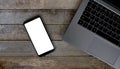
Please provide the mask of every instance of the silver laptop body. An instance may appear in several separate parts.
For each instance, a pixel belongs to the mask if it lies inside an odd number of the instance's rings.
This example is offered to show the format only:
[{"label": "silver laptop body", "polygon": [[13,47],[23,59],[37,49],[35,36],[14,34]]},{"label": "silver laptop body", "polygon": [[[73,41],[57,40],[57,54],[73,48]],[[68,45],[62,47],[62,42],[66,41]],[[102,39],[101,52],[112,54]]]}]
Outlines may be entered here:
[{"label": "silver laptop body", "polygon": [[114,7],[110,4],[102,0],[82,0],[82,4],[81,2],[79,9],[78,7],[78,10],[73,18],[73,19],[70,24],[68,28],[63,37],[63,41],[64,40],[83,51],[88,53],[89,54],[94,56],[95,57],[96,57],[101,60],[113,67],[117,69],[120,69],[120,48],[117,44],[113,43],[107,39],[105,38],[107,37],[104,38],[97,34],[91,31],[84,27],[79,24],[78,23],[83,14],[83,13],[88,5],[88,4],[90,1],[94,1],[94,2],[99,4],[100,5],[101,5],[109,10],[119,16],[120,15],[120,11]]}]

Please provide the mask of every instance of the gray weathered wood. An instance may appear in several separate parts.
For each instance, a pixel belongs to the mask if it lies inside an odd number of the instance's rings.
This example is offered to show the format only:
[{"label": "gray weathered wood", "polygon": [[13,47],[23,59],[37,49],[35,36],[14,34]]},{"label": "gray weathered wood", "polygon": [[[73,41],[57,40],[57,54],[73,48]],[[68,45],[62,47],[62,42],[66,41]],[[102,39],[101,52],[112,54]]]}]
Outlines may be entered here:
[{"label": "gray weathered wood", "polygon": [[11,0],[0,0],[0,9],[43,9],[44,7],[44,0],[13,0],[15,1]]},{"label": "gray weathered wood", "polygon": [[[24,27],[24,25],[0,25],[0,40],[30,40],[26,31]],[[45,25],[46,29],[50,36],[52,40],[61,40],[64,33],[66,29],[67,25]]]},{"label": "gray weathered wood", "polygon": [[0,10],[0,24],[24,24],[22,23],[30,18],[33,18],[35,16],[40,15],[43,20],[44,23],[47,24],[69,24],[71,20],[74,15],[72,15],[76,12],[73,10]]},{"label": "gray weathered wood", "polygon": [[29,39],[26,31],[23,25],[0,25],[0,40],[28,40]]},{"label": "gray weathered wood", "polygon": [[79,5],[81,1],[82,0],[13,0],[15,1],[11,0],[0,0],[0,9],[76,9]]},{"label": "gray weathered wood", "polygon": [[[37,55],[31,42],[32,41],[0,41],[0,56],[37,56]],[[65,42],[63,41],[53,41],[53,44],[56,49],[51,53],[46,56],[90,56],[85,53],[81,51],[76,48],[71,46]]]},{"label": "gray weathered wood", "polygon": [[32,42],[24,41],[0,41],[0,56],[37,56],[34,50],[34,48],[31,43]]},{"label": "gray weathered wood", "polygon": [[77,9],[81,2],[81,0],[46,0],[44,1],[45,5],[44,3],[44,8],[49,9]]},{"label": "gray weathered wood", "polygon": [[57,69],[55,68],[60,69],[113,69],[113,68],[102,62],[97,59],[96,59],[92,57],[0,57],[1,64],[0,62],[1,67],[5,67],[3,68],[8,69],[18,67],[17,69],[21,68],[22,67],[26,67],[25,69],[31,68],[34,69]]}]

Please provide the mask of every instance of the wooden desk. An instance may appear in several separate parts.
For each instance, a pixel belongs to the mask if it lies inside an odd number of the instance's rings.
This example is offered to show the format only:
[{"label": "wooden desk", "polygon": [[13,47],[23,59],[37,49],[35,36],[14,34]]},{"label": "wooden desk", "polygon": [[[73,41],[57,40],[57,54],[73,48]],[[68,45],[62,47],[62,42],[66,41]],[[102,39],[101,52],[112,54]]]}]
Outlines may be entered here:
[{"label": "wooden desk", "polygon": [[[1,48],[0,53],[1,57],[0,58],[0,69],[113,69],[113,68],[93,57],[75,48],[63,41],[62,42],[62,37],[66,29],[75,13],[75,12],[81,1],[82,0],[13,0],[0,0],[0,46]],[[36,15],[41,15],[41,17],[42,17],[46,27],[56,49],[53,53],[46,55],[48,56],[42,57],[37,57],[34,50],[33,49],[32,45],[24,27],[22,24],[24,21]]]}]

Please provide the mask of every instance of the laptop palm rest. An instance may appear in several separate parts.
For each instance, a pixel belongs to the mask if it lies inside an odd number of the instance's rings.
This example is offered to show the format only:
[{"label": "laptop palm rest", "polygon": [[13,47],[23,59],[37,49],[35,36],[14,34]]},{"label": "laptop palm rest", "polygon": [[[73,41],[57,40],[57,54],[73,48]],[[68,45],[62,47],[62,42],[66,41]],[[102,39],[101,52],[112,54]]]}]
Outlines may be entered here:
[{"label": "laptop palm rest", "polygon": [[113,46],[112,45],[114,44],[109,44],[109,41],[108,43],[105,41],[101,39],[99,39],[95,37],[95,39],[93,39],[92,44],[91,44],[89,49],[88,50],[89,54],[90,54],[97,57],[102,60],[108,62],[108,64],[113,65],[119,56],[120,54],[120,50],[116,48]]}]

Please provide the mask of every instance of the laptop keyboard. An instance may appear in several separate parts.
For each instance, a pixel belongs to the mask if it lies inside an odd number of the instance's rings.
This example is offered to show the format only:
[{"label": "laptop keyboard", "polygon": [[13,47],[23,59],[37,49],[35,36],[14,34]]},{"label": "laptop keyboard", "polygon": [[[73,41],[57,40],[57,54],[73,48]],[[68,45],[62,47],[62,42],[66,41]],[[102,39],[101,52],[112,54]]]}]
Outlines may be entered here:
[{"label": "laptop keyboard", "polygon": [[91,0],[90,0],[86,8],[85,7],[85,12],[84,10],[82,17],[81,15],[79,22],[77,23],[84,27],[93,32],[104,38],[113,43],[119,46],[120,46],[120,16],[119,16],[115,13],[106,8],[99,4]]}]

